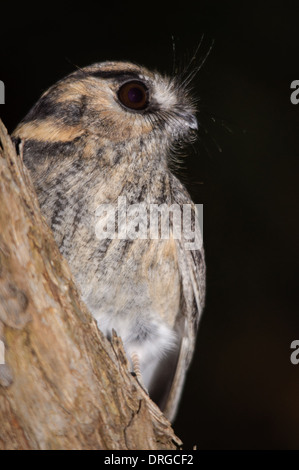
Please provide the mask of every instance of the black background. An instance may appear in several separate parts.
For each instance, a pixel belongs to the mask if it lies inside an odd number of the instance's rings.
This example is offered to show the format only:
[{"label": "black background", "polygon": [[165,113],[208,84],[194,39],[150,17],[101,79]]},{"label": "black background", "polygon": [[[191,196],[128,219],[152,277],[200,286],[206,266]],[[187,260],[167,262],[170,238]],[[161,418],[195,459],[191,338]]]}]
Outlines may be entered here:
[{"label": "black background", "polygon": [[189,449],[195,444],[201,449],[299,449],[299,367],[290,363],[290,343],[299,337],[299,316],[296,304],[297,296],[298,261],[296,192],[298,175],[299,131],[299,107],[290,103],[290,83],[299,78],[298,11],[294,10],[296,3],[264,4],[199,1],[195,3],[181,2],[177,5],[147,3],[83,2],[80,6],[70,3],[41,3],[29,9],[28,3],[20,7],[16,4],[1,19],[1,61],[0,78],[6,85],[6,104],[0,107],[1,118],[11,132],[46,88],[78,66],[106,60],[123,59],[171,73],[173,68],[172,35],[176,45],[176,62],[182,67],[188,63],[203,34],[204,38],[195,62],[199,64],[214,39],[212,51],[194,82],[194,94],[200,98],[198,117],[200,124],[199,142],[184,161],[182,176],[197,203],[204,203],[204,234],[207,268],[207,292],[206,307],[201,323],[196,351],[174,428]]}]

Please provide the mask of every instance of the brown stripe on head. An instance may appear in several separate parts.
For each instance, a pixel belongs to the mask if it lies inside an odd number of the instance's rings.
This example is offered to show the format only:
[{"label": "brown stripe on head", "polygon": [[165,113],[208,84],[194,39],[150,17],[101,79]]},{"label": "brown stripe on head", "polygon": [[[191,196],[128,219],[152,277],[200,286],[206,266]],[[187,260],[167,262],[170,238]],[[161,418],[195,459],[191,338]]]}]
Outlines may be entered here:
[{"label": "brown stripe on head", "polygon": [[88,77],[80,80],[74,77],[72,80],[70,76],[67,80],[60,83],[57,88],[57,94],[55,100],[57,103],[70,102],[68,101],[80,102],[83,97],[87,97],[91,95],[90,85],[94,84],[93,83],[93,79]]},{"label": "brown stripe on head", "polygon": [[64,142],[70,141],[80,136],[84,133],[84,129],[80,126],[67,126],[49,119],[47,119],[40,121],[33,121],[26,123],[21,123],[16,129],[13,134],[13,137],[17,137],[21,139],[28,140],[55,142],[59,141]]}]

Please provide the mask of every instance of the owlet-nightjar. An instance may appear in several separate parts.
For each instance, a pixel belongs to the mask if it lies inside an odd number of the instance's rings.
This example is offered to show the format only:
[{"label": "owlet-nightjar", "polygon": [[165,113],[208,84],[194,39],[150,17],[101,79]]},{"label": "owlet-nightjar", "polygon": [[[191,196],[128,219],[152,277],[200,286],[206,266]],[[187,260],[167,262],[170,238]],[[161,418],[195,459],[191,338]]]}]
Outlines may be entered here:
[{"label": "owlet-nightjar", "polygon": [[[122,339],[131,367],[139,367],[143,383],[152,398],[170,420],[174,419],[188,368],[193,354],[197,329],[204,302],[205,280],[205,267],[201,237],[195,215],[196,209],[186,189],[172,171],[172,164],[178,151],[194,140],[197,128],[194,106],[185,84],[177,77],[169,78],[128,62],[103,62],[79,69],[55,84],[45,92],[14,131],[13,138],[23,140],[23,160],[30,172],[38,197],[42,212],[53,232],[61,252],[68,261],[83,299],[96,320],[99,328],[109,338],[113,328]],[[188,207],[190,216],[189,233],[196,233],[196,244],[189,246],[183,222],[188,219]],[[164,231],[164,223],[168,223],[169,230]],[[178,223],[181,229],[179,237]]]}]

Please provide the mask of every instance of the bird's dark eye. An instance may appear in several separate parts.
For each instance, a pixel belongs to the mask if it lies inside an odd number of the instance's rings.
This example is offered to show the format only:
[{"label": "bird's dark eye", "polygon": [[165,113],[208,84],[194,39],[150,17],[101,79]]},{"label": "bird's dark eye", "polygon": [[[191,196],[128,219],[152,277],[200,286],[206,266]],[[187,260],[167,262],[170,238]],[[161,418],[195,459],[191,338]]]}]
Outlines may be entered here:
[{"label": "bird's dark eye", "polygon": [[136,81],[127,82],[121,86],[118,92],[118,97],[120,102],[126,107],[130,109],[137,110],[141,110],[145,109],[148,105],[148,90],[146,86],[142,82]]}]

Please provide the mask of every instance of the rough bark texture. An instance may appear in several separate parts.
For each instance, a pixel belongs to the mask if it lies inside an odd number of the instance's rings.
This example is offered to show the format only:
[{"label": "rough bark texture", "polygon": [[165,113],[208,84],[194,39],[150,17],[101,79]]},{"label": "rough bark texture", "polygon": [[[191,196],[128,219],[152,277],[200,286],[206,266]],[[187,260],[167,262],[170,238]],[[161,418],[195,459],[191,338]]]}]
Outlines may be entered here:
[{"label": "rough bark texture", "polygon": [[0,120],[0,339],[5,343],[5,364],[0,365],[0,449],[160,449],[176,449],[181,443],[160,411],[150,400],[129,372],[120,339],[115,334],[111,343],[101,334],[89,312],[80,300],[67,263],[61,256],[50,231],[41,215],[36,196],[28,174],[22,163],[22,150],[20,145],[18,156],[3,124]]}]

